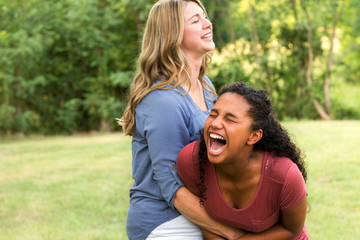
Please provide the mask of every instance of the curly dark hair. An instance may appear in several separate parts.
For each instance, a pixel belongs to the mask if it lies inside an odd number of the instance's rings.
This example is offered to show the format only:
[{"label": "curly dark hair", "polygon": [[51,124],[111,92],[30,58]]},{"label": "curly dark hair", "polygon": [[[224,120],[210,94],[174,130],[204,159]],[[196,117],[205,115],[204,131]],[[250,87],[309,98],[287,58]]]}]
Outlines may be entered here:
[{"label": "curly dark hair", "polygon": [[[254,150],[261,150],[270,152],[275,156],[282,157],[286,157],[292,160],[298,167],[305,181],[307,180],[307,174],[305,166],[305,163],[300,150],[291,140],[288,133],[272,115],[272,106],[271,101],[267,96],[265,90],[257,90],[241,82],[237,83],[234,83],[227,85],[220,90],[218,94],[218,97],[226,93],[236,93],[243,97],[248,103],[251,106],[248,112],[253,121],[252,130],[262,129],[263,133],[262,137],[254,146]],[[200,181],[198,185],[200,190],[200,203],[202,206],[206,198],[205,173],[205,169],[204,167],[207,161],[207,153],[206,144],[204,140],[203,129],[201,132],[201,139],[199,153]]]}]

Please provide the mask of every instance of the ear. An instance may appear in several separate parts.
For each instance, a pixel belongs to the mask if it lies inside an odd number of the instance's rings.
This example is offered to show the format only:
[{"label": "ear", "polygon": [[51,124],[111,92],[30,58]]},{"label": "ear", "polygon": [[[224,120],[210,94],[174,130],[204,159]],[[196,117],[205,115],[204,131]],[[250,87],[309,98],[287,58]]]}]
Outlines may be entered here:
[{"label": "ear", "polygon": [[253,131],[250,135],[247,141],[248,146],[249,145],[253,145],[261,139],[263,135],[263,131],[262,129],[258,129],[258,130]]}]

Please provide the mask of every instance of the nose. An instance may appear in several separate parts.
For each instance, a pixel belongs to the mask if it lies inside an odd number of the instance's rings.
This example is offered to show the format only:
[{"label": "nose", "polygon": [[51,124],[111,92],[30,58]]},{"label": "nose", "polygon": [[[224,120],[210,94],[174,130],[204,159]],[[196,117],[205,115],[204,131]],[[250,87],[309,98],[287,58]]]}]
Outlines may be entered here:
[{"label": "nose", "polygon": [[218,117],[214,118],[210,123],[210,127],[214,129],[221,129],[223,126],[222,121],[219,115]]},{"label": "nose", "polygon": [[212,25],[211,21],[207,18],[205,18],[203,24],[203,29],[211,28],[212,30]]}]

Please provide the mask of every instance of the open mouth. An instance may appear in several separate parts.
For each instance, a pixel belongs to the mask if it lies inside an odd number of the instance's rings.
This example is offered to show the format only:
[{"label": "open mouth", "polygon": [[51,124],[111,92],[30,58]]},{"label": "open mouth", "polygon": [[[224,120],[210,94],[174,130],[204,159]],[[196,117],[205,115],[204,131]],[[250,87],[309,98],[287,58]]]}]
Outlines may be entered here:
[{"label": "open mouth", "polygon": [[217,155],[221,154],[224,150],[226,146],[226,142],[225,138],[217,134],[212,133],[210,134],[209,145],[209,153],[213,155]]},{"label": "open mouth", "polygon": [[213,34],[209,33],[204,35],[200,38],[205,39],[212,39],[212,35]]}]

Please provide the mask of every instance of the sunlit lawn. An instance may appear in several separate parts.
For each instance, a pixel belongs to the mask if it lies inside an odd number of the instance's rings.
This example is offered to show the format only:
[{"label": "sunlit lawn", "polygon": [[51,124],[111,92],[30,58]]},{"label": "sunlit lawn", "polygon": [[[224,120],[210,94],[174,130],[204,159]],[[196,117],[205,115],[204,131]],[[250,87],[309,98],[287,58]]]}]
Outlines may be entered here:
[{"label": "sunlit lawn", "polygon": [[336,122],[297,122],[284,124],[295,137],[297,142],[304,150],[308,164],[309,179],[307,185],[311,210],[307,217],[307,225],[311,239],[341,239],[343,240],[360,239],[360,147],[360,121],[340,121]]},{"label": "sunlit lawn", "polygon": [[[0,240],[19,240],[96,239],[126,239],[125,225],[128,202],[128,190],[132,183],[131,174],[131,157],[130,138],[118,133],[103,135],[99,134],[67,137],[35,137],[13,140],[0,140]],[[360,161],[360,121],[312,122],[288,122],[284,124],[307,156],[309,179],[307,183],[311,210],[307,217],[307,227],[311,239],[360,239]]]},{"label": "sunlit lawn", "polygon": [[33,138],[19,141],[1,142],[0,147],[0,240],[7,240],[37,240],[46,239],[50,240],[65,239],[69,240],[96,239],[126,239],[125,230],[125,221],[128,202],[128,189],[132,182],[131,173],[130,138],[125,137],[121,134],[62,137]]}]

